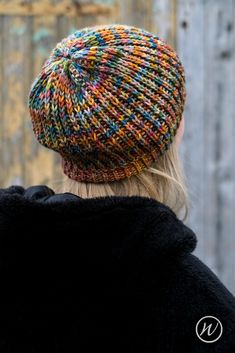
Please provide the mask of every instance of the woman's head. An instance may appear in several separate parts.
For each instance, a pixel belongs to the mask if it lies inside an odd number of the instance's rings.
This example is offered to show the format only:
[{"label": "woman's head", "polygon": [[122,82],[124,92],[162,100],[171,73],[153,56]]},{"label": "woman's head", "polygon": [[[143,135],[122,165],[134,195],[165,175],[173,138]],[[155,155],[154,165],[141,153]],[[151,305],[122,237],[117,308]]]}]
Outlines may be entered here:
[{"label": "woman's head", "polygon": [[[178,213],[178,209],[186,205],[186,195],[182,170],[178,156],[178,141],[180,137],[182,117],[186,95],[184,69],[175,51],[162,39],[140,28],[120,25],[106,25],[85,28],[76,32],[58,43],[43,67],[42,71],[33,83],[30,94],[29,103],[34,132],[40,143],[60,153],[64,172],[73,188],[65,191],[75,192],[83,197],[90,197],[110,195],[141,195],[153,197],[167,204]],[[177,200],[173,203],[173,193]]]}]

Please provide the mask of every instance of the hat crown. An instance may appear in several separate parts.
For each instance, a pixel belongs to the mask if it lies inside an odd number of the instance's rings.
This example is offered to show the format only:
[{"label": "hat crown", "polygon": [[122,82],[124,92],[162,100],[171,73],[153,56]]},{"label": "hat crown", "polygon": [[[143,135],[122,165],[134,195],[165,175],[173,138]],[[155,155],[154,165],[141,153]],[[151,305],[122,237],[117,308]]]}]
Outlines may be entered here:
[{"label": "hat crown", "polygon": [[41,72],[35,80],[30,93],[29,104],[34,133],[41,144],[60,153],[64,160],[64,172],[74,180],[98,182],[118,180],[137,173],[146,168],[161,154],[168,148],[175,135],[182,116],[186,95],[184,69],[176,52],[162,39],[140,28],[122,25],[105,25],[93,27],[87,27],[72,34],[57,44],[44,64]]}]

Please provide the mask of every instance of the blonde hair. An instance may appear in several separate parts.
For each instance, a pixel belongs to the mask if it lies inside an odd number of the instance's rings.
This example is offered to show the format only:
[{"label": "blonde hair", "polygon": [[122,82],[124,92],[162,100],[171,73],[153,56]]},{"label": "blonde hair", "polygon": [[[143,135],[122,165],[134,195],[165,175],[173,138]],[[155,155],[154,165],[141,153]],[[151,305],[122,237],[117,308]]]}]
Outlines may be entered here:
[{"label": "blonde hair", "polygon": [[179,155],[177,143],[175,138],[166,151],[147,169],[138,174],[122,180],[102,183],[78,182],[68,178],[63,183],[62,192],[69,192],[84,198],[89,198],[107,196],[133,196],[133,195],[149,197],[161,202],[165,204],[171,208],[179,218],[182,210],[184,209],[184,216],[181,220],[185,223],[187,221],[189,208],[188,195],[185,176]]}]

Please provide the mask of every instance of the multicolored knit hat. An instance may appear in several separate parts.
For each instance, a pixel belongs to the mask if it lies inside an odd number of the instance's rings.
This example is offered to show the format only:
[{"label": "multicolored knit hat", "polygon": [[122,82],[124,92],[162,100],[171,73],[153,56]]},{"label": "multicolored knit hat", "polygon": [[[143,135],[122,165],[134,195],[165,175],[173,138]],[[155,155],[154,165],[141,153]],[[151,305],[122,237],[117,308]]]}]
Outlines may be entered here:
[{"label": "multicolored knit hat", "polygon": [[65,38],[57,45],[44,65],[41,72],[32,85],[29,100],[30,111],[34,133],[41,144],[60,153],[62,157],[64,173],[70,178],[77,181],[90,182],[108,182],[122,179],[139,173],[150,166],[161,155],[166,151],[173,140],[181,121],[186,95],[184,69],[176,53],[166,42],[155,35],[137,27],[114,24],[84,28]]}]

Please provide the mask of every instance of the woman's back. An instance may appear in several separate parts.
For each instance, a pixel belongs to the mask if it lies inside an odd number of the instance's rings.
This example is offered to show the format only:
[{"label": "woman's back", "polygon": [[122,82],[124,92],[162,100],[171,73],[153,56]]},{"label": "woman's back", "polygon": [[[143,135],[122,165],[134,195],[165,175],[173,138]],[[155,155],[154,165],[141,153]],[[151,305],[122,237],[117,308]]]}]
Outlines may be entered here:
[{"label": "woman's back", "polygon": [[[55,195],[52,190],[43,185],[25,189],[17,186],[0,191],[0,255],[1,259],[0,272],[1,281],[0,322],[0,352],[90,352],[94,350],[109,352],[231,352],[235,345],[235,309],[234,298],[223,286],[212,272],[192,254],[196,244],[196,237],[193,231],[181,222],[170,208],[153,199],[135,196],[129,197],[106,197],[83,199],[69,193]],[[197,322],[202,318],[209,315],[215,316],[222,322],[224,332],[220,339],[213,344],[206,344],[198,338],[195,331]]]}]

